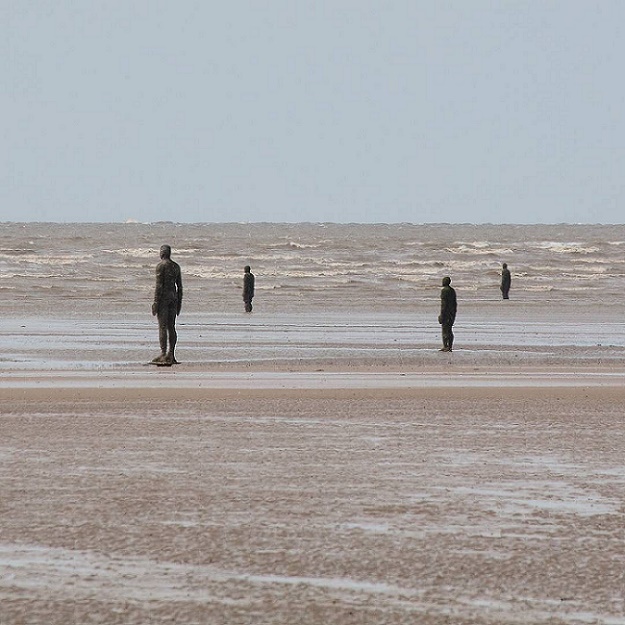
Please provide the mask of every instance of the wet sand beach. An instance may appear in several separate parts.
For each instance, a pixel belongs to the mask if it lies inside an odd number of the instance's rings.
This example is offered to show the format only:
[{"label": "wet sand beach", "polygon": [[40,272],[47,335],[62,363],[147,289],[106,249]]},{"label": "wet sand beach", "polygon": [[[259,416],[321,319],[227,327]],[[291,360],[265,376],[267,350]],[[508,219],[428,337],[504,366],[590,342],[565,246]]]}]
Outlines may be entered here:
[{"label": "wet sand beach", "polygon": [[[619,277],[608,291],[577,275],[547,297],[513,279],[512,304],[503,304],[485,283],[460,288],[455,352],[440,354],[440,327],[436,324],[438,280],[412,300],[389,300],[389,275],[382,272],[377,286],[351,284],[353,297],[330,298],[332,277],[309,291],[311,307],[302,307],[302,292],[261,289],[253,315],[243,315],[239,292],[234,311],[204,288],[219,280],[216,270],[202,283],[189,276],[189,301],[178,321],[180,365],[162,369],[147,364],[157,351],[157,327],[149,312],[153,257],[137,253],[130,291],[98,292],[111,273],[98,274],[95,264],[62,315],[57,305],[74,291],[35,268],[37,237],[27,251],[10,258],[29,257],[24,273],[31,287],[7,301],[0,315],[0,625],[165,624],[380,624],[620,624],[625,622],[625,329]],[[568,233],[549,245],[554,277],[561,254],[591,254],[597,276],[606,258],[582,241],[572,245]],[[53,237],[55,266],[68,244]],[[318,249],[306,245],[284,248],[296,255]],[[437,272],[455,268],[444,252]],[[456,266],[467,282],[471,273],[462,259]],[[469,227],[472,254],[481,248]],[[117,269],[130,258],[119,253]]]},{"label": "wet sand beach", "polygon": [[[393,346],[404,335],[407,319],[372,317],[350,331],[308,317],[289,339],[298,345],[294,355],[265,339],[271,324],[261,315],[207,328],[198,319],[180,327],[180,366],[155,368],[128,357],[153,350],[155,326],[139,319],[122,324],[125,351],[102,349],[108,335],[88,320],[76,321],[62,339],[50,324],[45,342],[37,338],[44,321],[30,318],[31,340],[0,379],[1,467],[0,614],[2,623],[86,624],[91,623],[426,623],[623,623],[625,482],[623,418],[625,368],[619,346],[533,345],[511,330],[508,348],[480,343],[492,329],[486,321],[476,327],[477,344],[442,355],[426,332],[413,345]],[[250,333],[248,362],[234,351],[201,342],[200,333],[233,346],[243,323]],[[65,344],[48,360],[46,345]],[[3,340],[11,343],[11,325],[6,323]]]},{"label": "wet sand beach", "polygon": [[95,376],[77,389],[61,379],[46,387],[2,387],[2,518],[0,608],[3,623],[432,623],[623,623],[625,485],[622,384],[501,387],[465,386],[461,378],[449,380],[447,387],[379,387],[368,379],[328,388],[320,375],[313,388],[300,388],[284,375],[285,388],[264,388],[240,373],[237,389],[216,383],[200,389],[176,384],[182,373],[160,375],[159,389],[139,385],[102,387]]}]

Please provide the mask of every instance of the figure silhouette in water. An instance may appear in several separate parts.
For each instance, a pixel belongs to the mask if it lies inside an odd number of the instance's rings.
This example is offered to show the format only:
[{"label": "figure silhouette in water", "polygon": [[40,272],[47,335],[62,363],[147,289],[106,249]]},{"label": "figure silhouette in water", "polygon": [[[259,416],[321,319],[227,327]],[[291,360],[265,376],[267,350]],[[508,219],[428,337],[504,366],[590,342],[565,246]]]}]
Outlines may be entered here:
[{"label": "figure silhouette in water", "polygon": [[255,276],[251,273],[251,269],[249,265],[244,267],[243,290],[243,298],[245,310],[246,313],[251,313],[253,308],[252,305],[252,300],[254,296],[255,282]]},{"label": "figure silhouette in water", "polygon": [[156,280],[152,310],[152,315],[157,316],[159,328],[160,355],[153,359],[151,363],[162,366],[170,366],[177,363],[175,356],[175,349],[177,341],[176,318],[180,313],[182,304],[183,290],[180,266],[175,262],[171,260],[171,246],[163,245],[160,249],[160,256],[161,260],[156,267]]},{"label": "figure silhouette in water", "polygon": [[447,352],[452,352],[454,337],[452,329],[456,318],[457,306],[456,291],[450,286],[451,282],[451,277],[444,277],[442,281],[441,298],[441,308],[438,320],[442,327],[442,336],[443,346],[440,351]]},{"label": "figure silhouette in water", "polygon": [[511,284],[511,275],[506,263],[502,263],[501,284],[500,289],[504,300],[509,299],[509,292]]}]

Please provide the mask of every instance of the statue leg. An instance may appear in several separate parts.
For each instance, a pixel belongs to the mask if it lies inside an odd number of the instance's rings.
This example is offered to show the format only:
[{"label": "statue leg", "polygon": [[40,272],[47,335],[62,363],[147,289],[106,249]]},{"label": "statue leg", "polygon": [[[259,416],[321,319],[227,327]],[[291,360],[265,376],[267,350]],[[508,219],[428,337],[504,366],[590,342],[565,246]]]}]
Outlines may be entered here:
[{"label": "statue leg", "polygon": [[171,307],[170,306],[167,330],[167,334],[169,338],[169,350],[165,356],[166,361],[172,364],[178,364],[175,358],[175,349],[177,341],[177,334],[175,325],[176,321],[176,309],[175,305]]},{"label": "statue leg", "polygon": [[166,354],[167,348],[167,331],[166,320],[164,317],[163,311],[159,308],[157,316],[159,327],[159,341],[161,352],[159,356],[155,357],[151,362],[156,364],[164,362]]},{"label": "statue leg", "polygon": [[443,348],[439,351],[452,351],[453,342],[453,338],[452,326],[448,324],[442,324],[442,332]]}]

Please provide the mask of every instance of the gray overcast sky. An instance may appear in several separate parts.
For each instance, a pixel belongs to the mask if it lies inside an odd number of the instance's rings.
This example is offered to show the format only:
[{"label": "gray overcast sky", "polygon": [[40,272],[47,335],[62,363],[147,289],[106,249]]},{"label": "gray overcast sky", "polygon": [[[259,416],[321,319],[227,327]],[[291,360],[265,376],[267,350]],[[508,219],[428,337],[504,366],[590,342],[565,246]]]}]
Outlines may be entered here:
[{"label": "gray overcast sky", "polygon": [[495,222],[547,222],[622,223],[625,198],[625,133],[623,63],[625,56],[625,2],[621,0],[389,0],[264,0],[193,1],[187,0],[0,0],[1,143],[0,221],[178,221]]}]

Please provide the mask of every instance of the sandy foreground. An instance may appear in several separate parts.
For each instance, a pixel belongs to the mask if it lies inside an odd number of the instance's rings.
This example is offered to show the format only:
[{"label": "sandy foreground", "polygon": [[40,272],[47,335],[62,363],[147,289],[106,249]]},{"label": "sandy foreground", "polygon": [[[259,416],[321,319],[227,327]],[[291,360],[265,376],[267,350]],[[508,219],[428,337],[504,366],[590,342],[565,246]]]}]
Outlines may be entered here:
[{"label": "sandy foreground", "polygon": [[36,319],[4,321],[0,336],[0,625],[162,624],[492,624],[625,624],[625,348],[625,329],[615,317],[611,325],[576,318],[568,324],[476,324],[458,332],[460,348],[451,355],[437,353],[438,334],[416,330],[412,320],[364,319],[350,325],[285,318],[280,323],[255,315],[252,324],[198,320],[181,327],[180,365],[169,369],[144,365],[154,348],[154,327],[142,321],[107,324],[88,320],[56,325]]},{"label": "sandy foreground", "polygon": [[201,372],[201,368],[180,366],[169,370],[138,368],[120,373],[50,371],[6,372],[0,384],[2,442],[0,446],[0,621],[1,625],[116,623],[314,624],[413,623],[434,624],[625,623],[625,494],[624,375],[605,371],[548,371],[528,368],[508,373],[469,369],[445,374],[417,371]]}]

